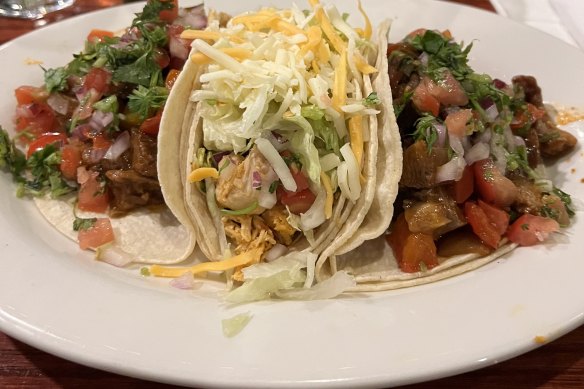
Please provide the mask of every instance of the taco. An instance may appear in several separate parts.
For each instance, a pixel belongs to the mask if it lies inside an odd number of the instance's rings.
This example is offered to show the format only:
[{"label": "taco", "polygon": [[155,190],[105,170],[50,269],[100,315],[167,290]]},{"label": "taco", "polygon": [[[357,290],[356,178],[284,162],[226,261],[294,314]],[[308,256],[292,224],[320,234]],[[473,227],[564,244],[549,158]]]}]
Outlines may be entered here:
[{"label": "taco", "polygon": [[398,43],[389,45],[387,50],[388,68],[389,80],[383,87],[392,98],[403,147],[403,167],[393,221],[386,236],[367,243],[356,251],[337,258],[337,270],[344,270],[355,276],[358,285],[354,290],[369,291],[399,288],[429,283],[473,270],[521,246],[533,245],[544,240],[552,233],[569,225],[573,212],[570,196],[559,189],[546,176],[543,162],[569,153],[576,144],[576,138],[556,126],[543,103],[542,92],[533,76],[515,76],[510,84],[475,72],[466,61],[471,47],[456,43],[448,31],[442,32],[421,29],[415,31]]},{"label": "taco", "polygon": [[[97,250],[99,258],[119,266],[132,262],[155,263],[176,263],[189,256],[195,245],[195,235],[188,219],[174,210],[175,198],[182,200],[182,192],[162,192],[159,181],[173,175],[175,171],[160,171],[157,167],[157,156],[160,148],[157,141],[161,113],[173,83],[186,60],[190,49],[190,42],[179,37],[184,28],[184,18],[206,23],[203,6],[182,10],[180,18],[172,2],[150,1],[134,19],[130,27],[119,34],[101,30],[92,30],[86,40],[84,50],[65,66],[45,70],[45,82],[41,87],[23,86],[16,89],[16,140],[25,146],[25,154],[10,140],[7,132],[2,132],[0,139],[0,166],[9,169],[18,185],[18,195],[33,197],[36,205],[47,221],[71,239],[78,241],[81,248]],[[168,208],[167,203],[178,216],[178,220]]]},{"label": "taco", "polygon": [[[372,85],[378,74],[379,58],[383,54],[366,15],[359,6],[366,22],[363,29],[352,29],[335,7],[324,8],[316,1],[310,1],[314,9],[304,12],[296,8],[281,10],[267,8],[233,17],[224,28],[212,22],[205,31],[185,31],[183,36],[193,39],[191,60],[194,65],[186,68],[193,77],[183,76],[193,91],[180,97],[173,91],[170,98],[178,104],[171,110],[185,121],[174,125],[175,132],[181,126],[183,133],[189,127],[186,156],[176,157],[183,160],[180,177],[184,183],[171,183],[183,187],[186,211],[195,227],[199,248],[210,261],[231,261],[234,280],[243,281],[242,266],[275,259],[290,251],[308,250],[317,254],[331,248],[351,247],[384,232],[392,213],[380,205],[392,204],[397,192],[397,180],[390,178],[399,176],[401,156],[397,128],[392,136],[387,127],[389,108],[381,106]],[[363,237],[349,242],[362,226],[367,230]],[[324,259],[317,264],[319,274],[325,272]],[[388,23],[380,26],[381,36],[387,33]],[[162,133],[167,131],[165,124],[172,124],[163,120]],[[315,262],[307,270],[313,275]],[[384,143],[379,145],[380,133]]]}]

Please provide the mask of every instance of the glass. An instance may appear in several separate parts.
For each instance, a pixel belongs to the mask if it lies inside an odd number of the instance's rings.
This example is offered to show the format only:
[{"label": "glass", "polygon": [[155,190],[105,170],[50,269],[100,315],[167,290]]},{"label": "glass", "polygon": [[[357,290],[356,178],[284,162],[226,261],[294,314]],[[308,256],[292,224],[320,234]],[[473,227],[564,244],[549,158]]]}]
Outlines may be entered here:
[{"label": "glass", "polygon": [[31,19],[39,19],[49,13],[63,9],[72,5],[75,0],[0,0],[0,16],[13,17]]}]

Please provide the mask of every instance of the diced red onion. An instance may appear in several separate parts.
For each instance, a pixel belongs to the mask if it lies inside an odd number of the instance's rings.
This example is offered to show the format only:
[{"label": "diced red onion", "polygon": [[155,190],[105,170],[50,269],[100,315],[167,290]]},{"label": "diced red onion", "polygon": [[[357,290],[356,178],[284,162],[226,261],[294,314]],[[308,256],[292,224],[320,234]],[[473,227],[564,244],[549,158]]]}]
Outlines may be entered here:
[{"label": "diced red onion", "polygon": [[195,284],[194,275],[190,272],[188,271],[176,278],[172,279],[169,283],[171,286],[176,288],[185,290],[192,289],[194,288]]},{"label": "diced red onion", "polygon": [[271,249],[266,252],[265,256],[265,260],[268,262],[275,260],[283,256],[288,252],[288,248],[285,246],[281,244],[278,243],[271,248]]},{"label": "diced red onion", "polygon": [[254,189],[258,189],[262,187],[262,178],[259,172],[257,171],[253,171],[252,174],[252,188]]},{"label": "diced red onion", "polygon": [[75,112],[74,115],[78,120],[84,120],[88,118],[92,115],[93,111],[92,107],[94,103],[98,101],[100,96],[96,90],[92,88],[86,92],[82,89],[75,95],[80,102],[80,103]]},{"label": "diced red onion", "polygon": [[89,139],[88,134],[93,131],[93,130],[89,124],[82,124],[77,126],[72,130],[71,137],[79,140],[84,141]]},{"label": "diced red onion", "polygon": [[41,108],[39,104],[35,103],[31,103],[31,104],[22,105],[18,105],[16,109],[16,115],[17,117],[28,118],[32,118],[39,114],[41,112]]},{"label": "diced red onion", "polygon": [[96,164],[100,162],[104,157],[108,150],[109,149],[99,148],[94,148],[92,147],[90,148],[84,152],[84,161],[85,161],[89,164]]},{"label": "diced red onion", "polygon": [[57,113],[62,115],[66,115],[69,109],[69,101],[65,97],[58,93],[54,93],[49,96],[47,100],[47,104]]},{"label": "diced red onion", "polygon": [[175,57],[183,60],[187,60],[190,50],[190,41],[174,36],[171,36],[169,42],[169,52],[171,57]]},{"label": "diced red onion", "polygon": [[508,86],[507,85],[505,82],[499,79],[494,79],[493,81],[493,85],[498,89],[503,89]]},{"label": "diced red onion", "polygon": [[113,122],[114,116],[113,112],[104,112],[97,110],[93,112],[93,113],[89,123],[92,128],[97,131],[105,128]]},{"label": "diced red onion", "polygon": [[443,165],[438,167],[436,177],[436,183],[439,183],[449,181],[456,181],[461,180],[464,169],[466,165],[464,158],[455,155],[450,161]]},{"label": "diced red onion", "polygon": [[498,117],[499,113],[496,104],[493,104],[489,106],[485,111],[486,116],[489,122],[494,122],[497,117]]},{"label": "diced red onion", "polygon": [[207,25],[207,19],[206,15],[204,11],[204,6],[205,5],[201,4],[196,6],[179,10],[179,18],[174,22],[184,26],[188,26],[193,29],[204,29]]},{"label": "diced red onion", "polygon": [[438,135],[437,144],[439,147],[443,147],[446,143],[446,136],[447,132],[446,128],[443,124],[437,123],[436,122],[433,126],[436,131]]},{"label": "diced red onion", "polygon": [[487,96],[480,101],[480,106],[484,109],[486,109],[490,107],[494,104],[494,102],[491,97]]},{"label": "diced red onion", "polygon": [[221,161],[224,157],[229,155],[231,153],[228,151],[223,151],[213,154],[212,157],[213,161],[216,167],[221,168],[222,166]]},{"label": "diced red onion", "polygon": [[470,165],[477,161],[488,158],[490,154],[490,147],[486,143],[482,143],[478,142],[473,146],[466,152],[464,157],[467,164]]},{"label": "diced red onion", "polygon": [[113,144],[109,148],[103,157],[104,159],[111,160],[115,160],[119,158],[125,151],[129,149],[130,145],[130,135],[126,130],[118,136]]}]

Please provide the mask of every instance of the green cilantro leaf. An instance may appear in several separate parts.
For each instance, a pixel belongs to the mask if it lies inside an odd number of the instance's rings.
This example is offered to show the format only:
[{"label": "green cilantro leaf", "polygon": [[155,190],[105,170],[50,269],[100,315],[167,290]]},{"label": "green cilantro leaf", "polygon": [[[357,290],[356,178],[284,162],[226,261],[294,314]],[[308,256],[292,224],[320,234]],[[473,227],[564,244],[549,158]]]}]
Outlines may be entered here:
[{"label": "green cilantro leaf", "polygon": [[163,87],[153,87],[149,89],[141,85],[136,88],[129,97],[128,106],[130,111],[138,114],[142,120],[143,120],[152,115],[153,111],[163,107],[168,96],[168,90]]},{"label": "green cilantro leaf", "polygon": [[16,147],[5,130],[0,127],[0,169],[10,172],[16,181],[21,181],[23,172],[24,172],[26,165],[26,159],[23,152]]},{"label": "green cilantro leaf", "polygon": [[50,93],[64,91],[67,87],[67,78],[69,75],[66,68],[62,67],[51,69],[45,69],[41,67],[44,72],[44,80],[46,89]]},{"label": "green cilantro leaf", "polygon": [[364,99],[363,104],[367,107],[374,107],[382,103],[378,96],[376,92],[372,92]]},{"label": "green cilantro leaf", "polygon": [[91,228],[96,224],[97,218],[82,218],[76,217],[73,223],[73,230],[76,231],[83,231],[87,230]]},{"label": "green cilantro leaf", "polygon": [[417,140],[423,140],[426,142],[428,149],[429,154],[434,144],[438,139],[438,132],[434,125],[438,123],[436,118],[432,115],[426,114],[418,119],[415,124],[416,130],[413,134],[413,137]]}]

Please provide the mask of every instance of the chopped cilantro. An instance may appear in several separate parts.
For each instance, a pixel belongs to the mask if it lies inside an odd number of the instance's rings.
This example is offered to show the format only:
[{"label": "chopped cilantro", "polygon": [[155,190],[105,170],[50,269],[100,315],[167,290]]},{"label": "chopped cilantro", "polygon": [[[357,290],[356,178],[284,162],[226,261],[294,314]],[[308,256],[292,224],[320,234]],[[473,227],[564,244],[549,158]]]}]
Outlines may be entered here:
[{"label": "chopped cilantro", "polygon": [[529,224],[525,223],[520,226],[523,231],[525,231],[529,230]]},{"label": "chopped cilantro", "polygon": [[560,189],[556,187],[555,186],[552,192],[552,193],[559,197],[560,199],[563,203],[569,216],[571,217],[575,216],[575,211],[573,207],[573,203],[570,195]]},{"label": "chopped cilantro", "polygon": [[275,181],[273,182],[272,182],[269,188],[269,193],[274,193],[279,185],[279,181]]},{"label": "chopped cilantro", "polygon": [[156,110],[164,106],[165,103],[168,96],[168,90],[163,87],[153,87],[149,89],[140,85],[129,97],[128,107],[130,111],[138,114],[143,121]]},{"label": "chopped cilantro", "polygon": [[143,276],[151,276],[151,275],[150,271],[148,267],[142,267],[140,270],[140,274]]},{"label": "chopped cilantro", "polygon": [[401,97],[393,102],[394,109],[394,113],[396,117],[396,118],[400,116],[401,113],[411,99],[415,91],[411,90],[404,93],[403,93]]},{"label": "chopped cilantro", "polygon": [[11,173],[16,181],[17,181],[23,178],[21,176],[26,166],[26,159],[23,152],[16,147],[5,130],[0,127],[0,169],[5,170]]},{"label": "chopped cilantro", "polygon": [[76,217],[73,223],[73,230],[76,231],[83,231],[87,230],[91,228],[96,224],[97,218],[82,218]]},{"label": "chopped cilantro", "polygon": [[418,119],[415,124],[417,130],[413,133],[413,137],[417,140],[423,140],[426,142],[428,149],[428,153],[430,153],[433,146],[438,139],[438,132],[434,125],[438,123],[436,118],[432,115],[426,114]]},{"label": "chopped cilantro", "polygon": [[378,96],[376,92],[372,92],[364,99],[363,104],[367,107],[374,107],[382,103]]},{"label": "chopped cilantro", "polygon": [[44,80],[46,89],[50,93],[64,91],[67,87],[67,78],[69,75],[65,67],[61,67],[53,69],[45,69],[41,67],[44,72]]}]

